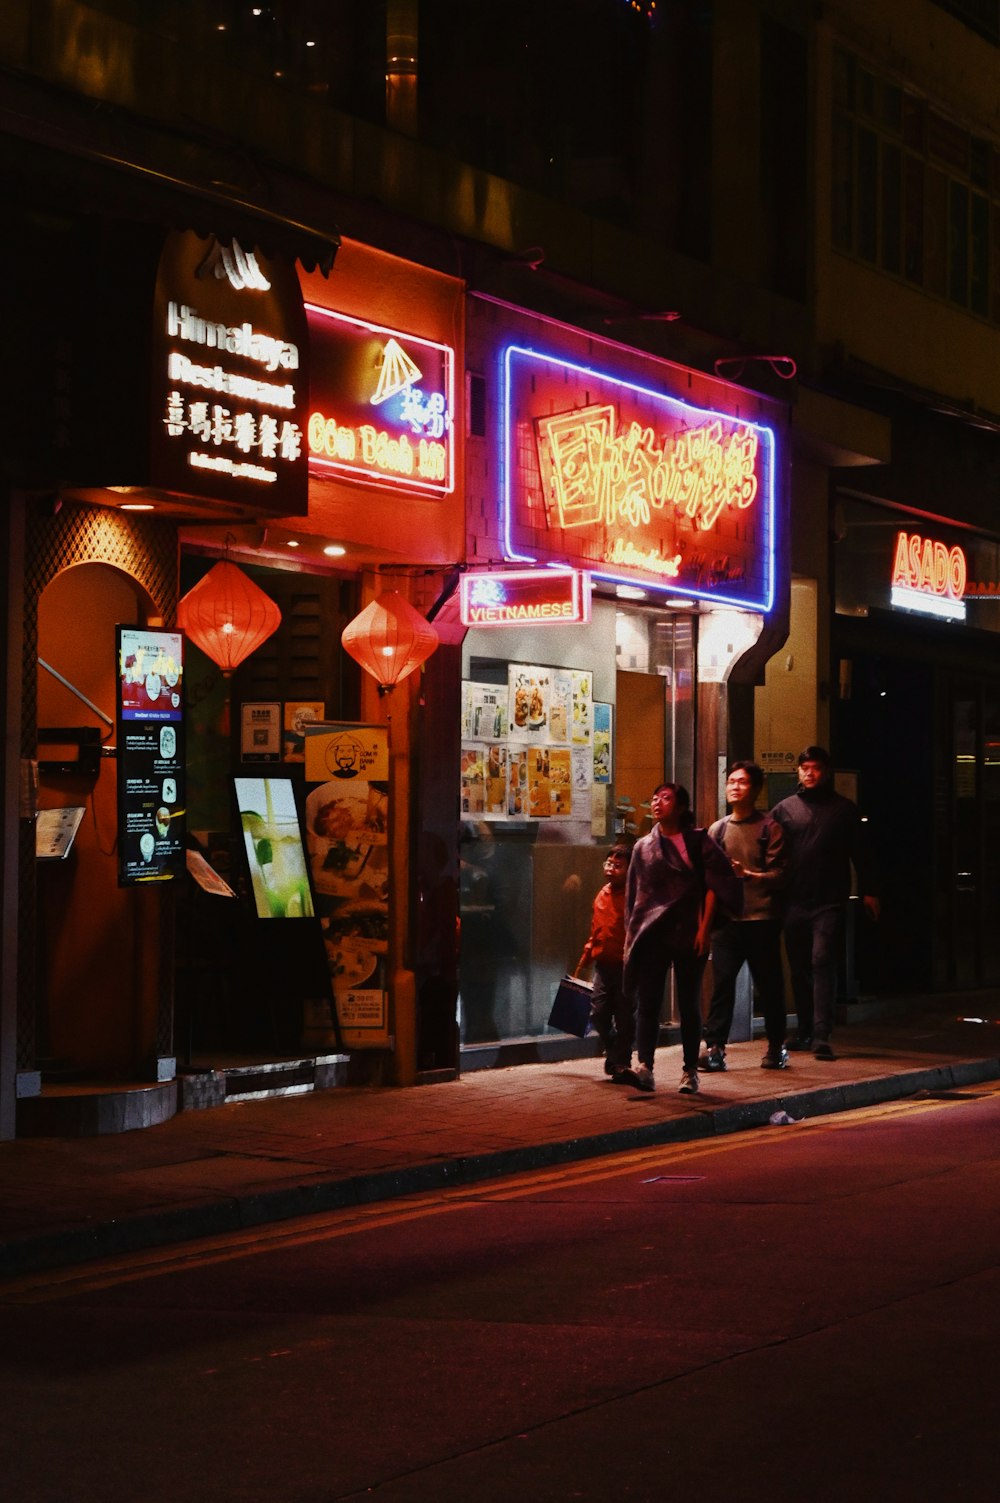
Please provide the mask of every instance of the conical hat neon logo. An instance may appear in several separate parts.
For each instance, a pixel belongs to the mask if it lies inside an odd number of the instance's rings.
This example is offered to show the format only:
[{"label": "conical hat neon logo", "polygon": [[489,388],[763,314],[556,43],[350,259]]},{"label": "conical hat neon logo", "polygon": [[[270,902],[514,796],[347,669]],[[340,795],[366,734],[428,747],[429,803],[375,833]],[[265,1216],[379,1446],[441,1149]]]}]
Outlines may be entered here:
[{"label": "conical hat neon logo", "polygon": [[376,391],[371,400],[371,405],[378,406],[421,379],[422,373],[415,363],[403,349],[395,338],[390,338],[384,347],[383,358]]}]

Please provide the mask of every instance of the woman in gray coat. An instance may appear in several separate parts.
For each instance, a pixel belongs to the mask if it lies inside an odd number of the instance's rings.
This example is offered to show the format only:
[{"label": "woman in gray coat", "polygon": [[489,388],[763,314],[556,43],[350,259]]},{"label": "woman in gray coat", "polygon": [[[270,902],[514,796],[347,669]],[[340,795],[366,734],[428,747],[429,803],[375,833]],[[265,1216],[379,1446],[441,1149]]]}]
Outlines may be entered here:
[{"label": "woman in gray coat", "polygon": [[683,1064],[680,1092],[691,1093],[698,1091],[697,1065],[701,1038],[700,985],[710,946],[710,931],[717,902],[736,918],[742,913],[743,890],[727,856],[703,828],[694,826],[687,789],[671,781],[657,786],[650,803],[654,826],[634,847],[626,889],[625,988],[634,1000],[638,1063],[631,1077],[641,1090],[654,1090],[653,1066],[667,973],[673,966],[680,1015]]}]

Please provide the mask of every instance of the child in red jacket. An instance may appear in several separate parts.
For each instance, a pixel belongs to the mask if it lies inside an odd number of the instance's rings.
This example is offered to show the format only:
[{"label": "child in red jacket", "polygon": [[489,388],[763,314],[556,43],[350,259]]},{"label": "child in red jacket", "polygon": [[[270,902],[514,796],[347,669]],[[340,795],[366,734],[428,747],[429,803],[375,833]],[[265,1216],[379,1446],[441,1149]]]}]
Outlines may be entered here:
[{"label": "child in red jacket", "polygon": [[633,1006],[625,998],[623,983],[623,960],[625,933],[625,888],[631,852],[629,845],[618,843],[609,850],[603,865],[606,882],[596,895],[593,905],[591,930],[576,971],[591,963],[594,967],[593,999],[591,1010],[591,1025],[601,1040],[605,1054],[604,1069],[614,1083],[631,1083],[628,1069],[631,1059],[634,1034]]}]

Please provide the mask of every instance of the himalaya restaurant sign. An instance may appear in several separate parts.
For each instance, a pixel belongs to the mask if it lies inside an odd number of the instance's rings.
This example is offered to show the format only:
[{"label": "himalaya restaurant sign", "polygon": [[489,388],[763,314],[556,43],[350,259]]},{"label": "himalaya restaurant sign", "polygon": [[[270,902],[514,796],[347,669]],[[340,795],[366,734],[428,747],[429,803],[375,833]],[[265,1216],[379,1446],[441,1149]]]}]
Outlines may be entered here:
[{"label": "himalaya restaurant sign", "polygon": [[154,377],[151,485],[177,494],[205,497],[276,515],[305,515],[307,508],[308,467],[304,431],[307,399],[305,361],[307,330],[299,283],[293,266],[188,232],[170,234],[161,257],[155,298],[153,352]]},{"label": "himalaya restaurant sign", "polygon": [[454,490],[454,352],[450,346],[307,303],[310,344],[310,396],[307,434],[310,471],[316,475],[359,481],[409,493],[440,498]]},{"label": "himalaya restaurant sign", "polygon": [[605,579],[767,612],[774,600],[775,439],[768,427],[678,400],[662,390],[512,344],[502,355],[503,516],[505,552],[512,561],[559,562]]}]

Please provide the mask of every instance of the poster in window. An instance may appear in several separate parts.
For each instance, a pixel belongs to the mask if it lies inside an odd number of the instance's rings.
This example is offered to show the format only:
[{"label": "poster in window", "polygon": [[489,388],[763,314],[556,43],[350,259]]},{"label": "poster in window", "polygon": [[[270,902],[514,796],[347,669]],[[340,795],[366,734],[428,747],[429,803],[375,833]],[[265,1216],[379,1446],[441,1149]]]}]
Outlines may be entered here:
[{"label": "poster in window", "polygon": [[549,748],[542,746],[528,748],[527,757],[528,789],[528,813],[530,818],[547,818],[551,816],[552,808],[549,756]]},{"label": "poster in window", "polygon": [[511,747],[508,753],[508,781],[507,808],[508,816],[513,819],[523,819],[529,817],[528,749]]},{"label": "poster in window", "polygon": [[520,664],[510,664],[508,671],[509,715],[509,736],[512,741],[545,742],[549,740],[549,720],[552,685],[552,670],[544,667]]},{"label": "poster in window", "polygon": [[593,720],[592,674],[585,672],[574,672],[572,676],[572,744],[577,747],[586,747],[592,745]]},{"label": "poster in window", "polygon": [[572,780],[571,749],[567,747],[551,747],[548,751],[549,783],[550,793],[550,816],[556,818],[569,818],[572,813]]},{"label": "poster in window", "polygon": [[465,741],[478,741],[505,740],[508,733],[508,689],[506,684],[501,685],[464,681],[462,697],[462,716],[461,739]]},{"label": "poster in window", "polygon": [[467,817],[481,817],[485,810],[486,800],[485,771],[485,747],[481,744],[466,744],[461,748],[461,814]]},{"label": "poster in window", "polygon": [[607,785],[611,783],[613,774],[613,707],[609,704],[595,701],[592,706],[593,712],[593,780],[596,785]]}]

